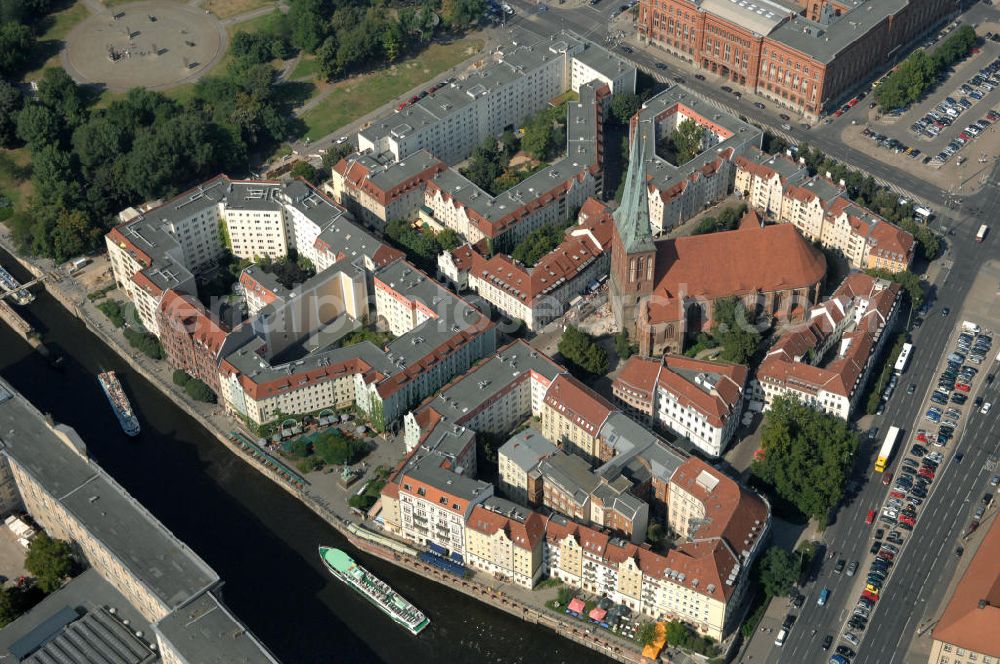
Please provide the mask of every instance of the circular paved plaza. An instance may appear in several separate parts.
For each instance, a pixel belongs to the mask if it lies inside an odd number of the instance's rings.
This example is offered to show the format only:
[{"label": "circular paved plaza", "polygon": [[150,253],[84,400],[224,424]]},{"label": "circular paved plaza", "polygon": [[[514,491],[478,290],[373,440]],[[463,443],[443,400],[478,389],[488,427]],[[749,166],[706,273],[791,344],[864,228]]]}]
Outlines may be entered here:
[{"label": "circular paved plaza", "polygon": [[119,5],[84,20],[69,33],[61,57],[63,66],[78,83],[102,84],[111,91],[124,91],[134,86],[160,90],[197,79],[222,58],[228,41],[226,31],[220,20],[200,9],[171,2],[150,1]]}]

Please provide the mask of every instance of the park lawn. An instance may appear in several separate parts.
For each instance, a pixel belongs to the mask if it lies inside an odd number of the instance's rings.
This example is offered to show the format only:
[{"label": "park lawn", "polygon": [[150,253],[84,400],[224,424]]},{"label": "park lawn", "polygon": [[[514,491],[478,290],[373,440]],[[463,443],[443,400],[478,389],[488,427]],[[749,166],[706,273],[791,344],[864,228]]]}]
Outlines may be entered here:
[{"label": "park lawn", "polygon": [[32,192],[31,179],[21,179],[29,173],[18,173],[30,164],[30,153],[26,147],[16,149],[10,150],[0,150],[0,195],[6,196],[11,202],[13,211],[21,210]]},{"label": "park lawn", "polygon": [[447,44],[432,44],[421,54],[403,61],[390,68],[337,83],[326,97],[314,107],[302,114],[301,118],[307,127],[305,137],[316,140],[389,102],[401,94],[435,77],[467,59],[483,48],[483,39],[466,38]]},{"label": "park lawn", "polygon": [[201,6],[221,19],[226,18],[274,4],[273,0],[208,0]]},{"label": "park lawn", "polygon": [[59,66],[59,53],[63,47],[63,40],[73,27],[89,16],[89,12],[81,1],[77,1],[67,8],[52,14],[45,19],[46,30],[38,38],[35,50],[35,59],[34,68],[26,73],[24,79],[30,81],[40,79],[44,70],[50,67]]},{"label": "park lawn", "polygon": [[319,63],[314,55],[303,54],[296,66],[292,71],[289,77],[290,80],[297,80],[311,78],[318,76],[320,72]]},{"label": "park lawn", "polygon": [[54,40],[63,40],[72,28],[90,15],[86,7],[81,1],[78,1],[67,8],[51,15],[52,23],[45,32],[39,38],[40,41]]},{"label": "park lawn", "polygon": [[[236,32],[240,31],[250,33],[258,32],[267,28],[274,20],[275,12],[271,12],[248,20],[226,25],[230,40]],[[263,3],[266,5],[271,3]]]}]

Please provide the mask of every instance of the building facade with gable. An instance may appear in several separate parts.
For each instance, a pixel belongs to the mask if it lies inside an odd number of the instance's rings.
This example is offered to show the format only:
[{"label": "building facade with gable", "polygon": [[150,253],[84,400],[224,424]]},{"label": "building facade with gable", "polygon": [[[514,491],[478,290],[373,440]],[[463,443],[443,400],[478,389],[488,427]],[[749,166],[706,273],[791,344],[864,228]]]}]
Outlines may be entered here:
[{"label": "building facade with gable", "polygon": [[[807,321],[784,331],[768,352],[757,371],[757,379],[764,393],[766,409],[777,396],[792,396],[827,413],[846,420],[858,405],[872,370],[877,365],[895,328],[901,307],[900,285],[859,273],[848,275],[829,300],[811,310]],[[835,350],[832,360],[827,358]]]},{"label": "building facade with gable", "polygon": [[613,394],[626,406],[626,412],[637,415],[643,422],[662,426],[689,440],[702,451],[711,456],[721,456],[738,425],[744,402],[748,370],[744,365],[694,359],[676,355],[667,355],[658,360],[636,356],[629,358],[612,383]]}]

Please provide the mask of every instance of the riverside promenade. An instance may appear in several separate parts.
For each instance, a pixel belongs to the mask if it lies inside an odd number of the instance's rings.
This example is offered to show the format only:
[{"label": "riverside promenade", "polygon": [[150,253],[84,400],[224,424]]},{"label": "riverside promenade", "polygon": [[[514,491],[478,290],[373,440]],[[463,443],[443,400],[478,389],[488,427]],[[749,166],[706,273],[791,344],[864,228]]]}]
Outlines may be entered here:
[{"label": "riverside promenade", "polygon": [[[320,481],[312,482],[315,473],[309,474],[307,483],[300,481],[266,458],[240,444],[231,434],[240,427],[218,405],[193,402],[172,381],[172,370],[166,362],[151,360],[129,345],[123,336],[88,297],[87,288],[62,268],[45,259],[27,259],[16,254],[6,228],[0,225],[0,246],[35,276],[56,275],[60,278],[46,278],[46,288],[55,299],[134,369],[153,384],[179,408],[192,417],[232,452],[301,502],[360,549],[412,572],[440,583],[528,622],[546,627],[560,635],[617,661],[629,663],[643,661],[638,643],[580,621],[570,619],[545,607],[545,602],[555,597],[555,589],[529,590],[497,580],[483,573],[473,572],[469,578],[459,579],[421,562],[414,557],[400,554],[357,537],[347,530],[348,524],[364,521],[345,504],[350,492],[337,486],[332,475],[321,475]],[[685,657],[671,659],[661,656],[661,661],[683,662]],[[393,442],[386,440],[379,444],[392,451]],[[403,453],[400,445],[395,461]]]}]

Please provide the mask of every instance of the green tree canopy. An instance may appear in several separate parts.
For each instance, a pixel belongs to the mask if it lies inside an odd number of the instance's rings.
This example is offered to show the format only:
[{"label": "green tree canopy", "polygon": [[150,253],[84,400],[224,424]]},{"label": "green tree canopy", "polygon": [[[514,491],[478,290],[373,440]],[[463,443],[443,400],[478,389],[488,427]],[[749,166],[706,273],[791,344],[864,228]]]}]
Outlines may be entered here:
[{"label": "green tree canopy", "polygon": [[35,43],[35,38],[31,28],[26,25],[14,21],[0,24],[0,74],[10,77],[27,62],[27,58],[30,56]]},{"label": "green tree canopy", "polygon": [[347,437],[337,430],[329,430],[317,435],[313,445],[315,453],[327,463],[338,465],[349,465],[357,462],[363,455],[367,448],[366,444],[362,441]]},{"label": "green tree canopy", "polygon": [[712,335],[723,347],[720,357],[726,361],[744,364],[752,357],[759,345],[761,340],[760,333],[753,327],[754,321],[740,298],[733,296],[716,300],[713,307],[713,322]]},{"label": "green tree canopy", "polygon": [[0,147],[5,148],[13,147],[17,139],[17,123],[18,115],[24,103],[23,95],[18,87],[0,78]]},{"label": "green tree canopy", "polygon": [[194,400],[207,403],[216,403],[217,399],[215,392],[202,380],[192,377],[184,386],[185,392]]},{"label": "green tree canopy", "polygon": [[638,95],[627,93],[619,93],[612,96],[610,104],[610,118],[621,125],[627,125],[631,119],[638,111],[641,105],[641,101]]},{"label": "green tree canopy", "polygon": [[702,144],[705,132],[704,128],[696,122],[690,119],[685,119],[679,125],[667,138],[669,151],[673,152],[676,165],[681,166],[697,156],[702,150]]},{"label": "green tree canopy", "polygon": [[54,592],[61,586],[63,581],[73,569],[72,550],[68,542],[62,540],[51,538],[44,532],[39,532],[31,541],[25,561],[25,567],[35,578],[39,587],[46,593]]},{"label": "green tree canopy", "polygon": [[527,267],[532,267],[543,257],[557,247],[561,242],[564,236],[564,226],[543,226],[531,232],[513,248],[512,258],[522,263]]},{"label": "green tree canopy", "polygon": [[608,367],[607,353],[597,345],[590,336],[572,325],[567,325],[558,345],[559,352],[568,363],[570,367],[591,375],[602,375],[607,373]]},{"label": "green tree canopy", "polygon": [[779,546],[771,546],[760,560],[758,564],[758,571],[759,579],[765,592],[772,597],[782,597],[788,595],[798,579],[799,573],[798,563],[792,554]]},{"label": "green tree canopy", "polygon": [[803,514],[816,518],[823,525],[843,497],[844,487],[859,444],[857,437],[844,420],[814,409],[791,397],[780,396],[775,398],[766,416],[762,431],[763,456],[752,463],[753,474],[772,486],[777,495],[793,504]]}]

